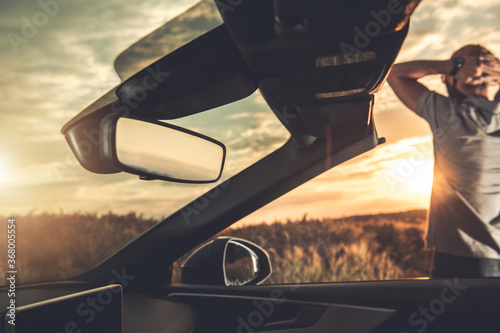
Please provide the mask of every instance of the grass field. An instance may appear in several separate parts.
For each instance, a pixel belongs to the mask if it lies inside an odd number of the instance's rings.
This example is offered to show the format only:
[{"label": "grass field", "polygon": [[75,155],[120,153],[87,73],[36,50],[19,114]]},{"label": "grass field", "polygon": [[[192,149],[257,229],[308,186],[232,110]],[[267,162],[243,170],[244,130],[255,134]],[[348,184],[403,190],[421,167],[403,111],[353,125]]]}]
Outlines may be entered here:
[{"label": "grass field", "polygon": [[[110,213],[99,216],[95,214],[80,214],[45,214],[16,216],[16,266],[18,272],[17,279],[18,283],[37,281],[55,280],[75,276],[87,271],[158,222],[152,219],[147,219],[133,213],[125,215],[118,215]],[[0,255],[1,280],[4,285],[7,260],[6,236],[2,232],[8,229],[2,224],[1,253],[6,255]],[[8,217],[0,217],[2,221],[7,221]]]},{"label": "grass field", "polygon": [[[424,241],[426,222],[426,210],[415,210],[399,213],[348,217],[340,219],[309,219],[305,216],[298,220],[278,221],[271,224],[263,223],[236,229],[228,229],[217,235],[242,238],[256,243],[268,252],[272,265],[273,273],[266,283],[274,284],[283,283],[395,279],[429,276],[430,270],[430,251],[426,249]],[[179,265],[187,256],[183,256],[174,268],[174,281],[180,281]]]},{"label": "grass field", "polygon": [[[425,210],[418,210],[391,214],[346,217],[341,219],[309,219],[305,216],[298,220],[256,224],[240,228],[230,228],[218,234],[242,238],[254,242],[268,251],[273,267],[273,273],[266,283],[283,283],[391,279],[428,276],[431,255],[424,245],[425,221]],[[18,282],[57,280],[77,275],[88,270],[158,222],[133,213],[126,215],[107,214],[99,216],[95,214],[42,214],[16,217],[17,260]],[[5,282],[7,255],[0,256],[1,280]],[[179,266],[188,254],[175,263],[173,281],[180,281]],[[7,253],[5,235],[2,235],[2,253]],[[1,217],[4,222],[7,217]]]}]

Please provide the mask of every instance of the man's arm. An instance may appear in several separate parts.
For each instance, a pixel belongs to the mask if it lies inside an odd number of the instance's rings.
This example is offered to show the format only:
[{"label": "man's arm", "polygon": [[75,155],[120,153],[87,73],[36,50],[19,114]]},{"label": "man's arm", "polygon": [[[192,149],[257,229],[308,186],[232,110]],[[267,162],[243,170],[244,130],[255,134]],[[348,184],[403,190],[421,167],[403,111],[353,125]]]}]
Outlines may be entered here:
[{"label": "man's arm", "polygon": [[393,90],[400,100],[409,108],[415,112],[419,100],[423,93],[428,90],[425,86],[417,81],[426,76],[431,75],[446,74],[450,73],[453,68],[449,60],[431,60],[429,61],[424,60],[420,61],[413,61],[394,65],[389,75],[387,80]]}]

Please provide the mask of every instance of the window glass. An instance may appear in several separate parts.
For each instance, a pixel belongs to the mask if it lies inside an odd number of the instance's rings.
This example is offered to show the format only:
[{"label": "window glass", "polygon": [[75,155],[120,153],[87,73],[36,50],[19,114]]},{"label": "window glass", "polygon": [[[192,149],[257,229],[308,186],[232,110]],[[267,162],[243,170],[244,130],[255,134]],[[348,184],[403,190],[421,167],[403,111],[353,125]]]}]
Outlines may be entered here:
[{"label": "window glass", "polygon": [[[429,196],[429,184],[423,189],[414,189],[413,175],[396,179],[392,169],[398,162],[382,163],[374,179],[374,192],[366,193],[366,197],[355,195],[352,186],[360,181],[365,183],[363,189],[370,188],[370,178],[365,174],[361,174],[357,168],[361,165],[372,164],[382,160],[385,153],[390,149],[386,147],[367,153],[329,171],[295,189],[238,222],[218,235],[241,238],[255,243],[267,251],[270,257],[273,273],[265,283],[273,284],[398,279],[430,276],[431,252],[425,245],[426,221],[426,206]],[[376,193],[377,188],[396,197],[418,192],[416,201],[408,203],[399,203],[400,210],[386,209],[386,213],[369,206],[370,201],[379,202],[386,200]],[[175,262],[173,281],[180,282],[180,267],[189,254]],[[416,167],[414,174],[425,172]],[[417,209],[411,208],[413,204]]]}]

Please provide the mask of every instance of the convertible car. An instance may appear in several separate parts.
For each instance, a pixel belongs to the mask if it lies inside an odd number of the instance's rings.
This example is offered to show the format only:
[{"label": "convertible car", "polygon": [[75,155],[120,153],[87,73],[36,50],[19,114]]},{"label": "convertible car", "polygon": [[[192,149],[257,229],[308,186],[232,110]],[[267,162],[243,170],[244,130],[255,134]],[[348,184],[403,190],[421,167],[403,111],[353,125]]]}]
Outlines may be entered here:
[{"label": "convertible car", "polygon": [[[131,46],[117,57],[114,66],[122,82],[70,120],[61,130],[74,154],[84,169],[97,174],[129,173],[138,176],[137,182],[150,181],[178,184],[186,200],[182,207],[173,209],[164,220],[87,272],[63,281],[17,285],[15,306],[8,302],[9,285],[1,288],[2,332],[172,332],[280,332],[303,333],[334,332],[352,333],[413,332],[498,332],[500,328],[500,283],[498,279],[409,279],[393,281],[372,281],[287,284],[265,284],[273,269],[265,247],[233,236],[212,238],[246,216],[326,171],[383,143],[377,133],[373,118],[375,95],[384,83],[409,30],[411,16],[421,0],[204,0]],[[227,125],[224,119],[238,120],[242,115],[231,117],[231,107],[247,98],[259,98],[261,109],[244,115],[250,119],[262,116],[262,109],[280,126],[273,135],[262,138],[247,135],[240,127]],[[189,253],[180,271],[180,284],[172,281],[174,262]],[[232,148],[236,145],[247,145],[247,154],[236,161]],[[234,141],[224,143],[220,132],[230,133]]]}]

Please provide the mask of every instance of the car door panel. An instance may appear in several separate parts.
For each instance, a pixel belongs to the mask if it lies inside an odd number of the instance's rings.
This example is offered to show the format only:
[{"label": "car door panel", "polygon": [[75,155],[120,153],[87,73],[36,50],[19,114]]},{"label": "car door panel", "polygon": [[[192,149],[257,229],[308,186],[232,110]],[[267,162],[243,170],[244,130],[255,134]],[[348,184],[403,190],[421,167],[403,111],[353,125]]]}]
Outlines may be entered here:
[{"label": "car door panel", "polygon": [[377,308],[314,302],[287,300],[280,289],[272,289],[269,297],[254,297],[217,294],[203,294],[173,293],[168,295],[168,299],[173,299],[191,304],[197,308],[200,314],[199,332],[206,331],[209,326],[209,331],[236,332],[244,330],[252,331],[280,333],[289,332],[299,333],[320,332],[370,332],[391,316],[396,310]]},{"label": "car door panel", "polygon": [[[141,291],[123,289],[123,333],[144,332],[157,332],[184,333],[192,331],[197,321],[196,312],[190,305],[172,301],[149,295]],[[18,286],[15,293],[16,307],[24,306],[78,293],[103,286],[77,282],[57,282]],[[0,333],[4,332],[3,328],[7,319],[5,315],[9,300],[8,291],[5,287],[0,290],[0,317],[2,321],[0,325]],[[62,308],[61,309],[78,319],[82,319],[80,323],[81,332],[85,332],[85,317],[82,311],[77,312],[77,305],[74,310]],[[54,328],[65,326],[67,320],[58,315],[57,310],[52,309],[53,315],[51,319]],[[99,308],[96,308],[96,319],[99,314]],[[89,310],[92,305],[87,305],[86,310]]]},{"label": "car door panel", "polygon": [[314,284],[245,286],[241,287],[193,286],[182,285],[172,286],[163,291],[169,299],[192,305],[198,313],[199,319],[197,332],[304,332],[450,332],[498,332],[500,307],[497,300],[500,295],[500,284],[498,279],[455,279],[445,280],[431,279],[415,280],[356,282]]}]

